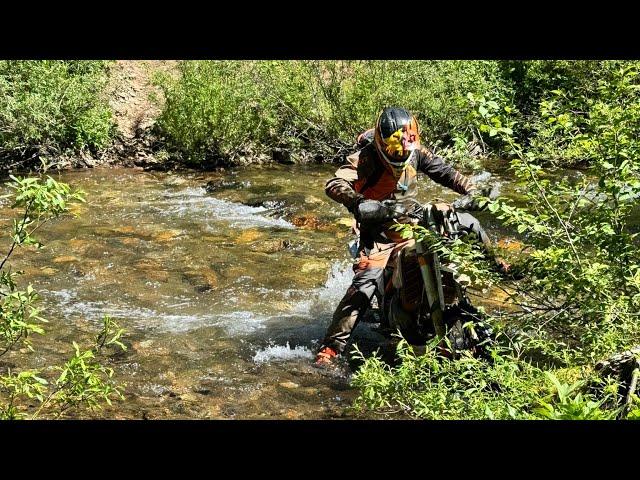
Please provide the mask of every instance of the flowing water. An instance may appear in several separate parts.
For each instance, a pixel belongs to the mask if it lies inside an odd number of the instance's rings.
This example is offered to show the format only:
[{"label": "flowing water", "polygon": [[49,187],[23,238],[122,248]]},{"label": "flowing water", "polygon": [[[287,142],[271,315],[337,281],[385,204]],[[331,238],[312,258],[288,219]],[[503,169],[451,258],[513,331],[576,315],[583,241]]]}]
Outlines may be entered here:
[{"label": "flowing water", "polygon": [[[232,171],[223,174],[151,173],[127,169],[100,169],[63,173],[58,179],[86,192],[87,203],[73,208],[78,217],[59,219],[47,225],[38,237],[46,246],[38,251],[19,249],[12,259],[14,267],[26,271],[20,282],[31,282],[42,298],[48,336],[35,341],[35,353],[27,354],[32,365],[39,367],[62,362],[72,351],[71,340],[82,339],[87,347],[107,314],[126,329],[125,342],[129,348],[109,360],[118,380],[125,385],[125,400],[92,415],[108,418],[341,418],[357,415],[348,409],[357,393],[349,386],[350,368],[327,373],[311,367],[313,355],[352,276],[351,262],[346,245],[351,240],[350,219],[347,210],[324,195],[324,184],[333,174],[335,166],[281,166]],[[367,353],[386,341],[369,324],[360,322],[353,339]],[[420,201],[439,197],[449,201],[457,196],[426,178],[421,183]],[[482,218],[489,233],[496,238],[495,222]],[[5,198],[0,213],[5,219],[13,215]],[[494,172],[492,181],[501,181]]]}]

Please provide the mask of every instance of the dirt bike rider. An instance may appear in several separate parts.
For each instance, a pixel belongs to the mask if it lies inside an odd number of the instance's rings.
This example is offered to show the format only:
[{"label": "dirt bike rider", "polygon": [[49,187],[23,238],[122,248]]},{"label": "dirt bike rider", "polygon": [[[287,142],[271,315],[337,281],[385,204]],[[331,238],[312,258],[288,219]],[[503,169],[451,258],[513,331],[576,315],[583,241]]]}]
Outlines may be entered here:
[{"label": "dirt bike rider", "polygon": [[[386,265],[406,242],[397,232],[388,228],[394,221],[383,222],[375,228],[362,224],[360,214],[366,210],[368,219],[378,214],[384,220],[389,208],[412,200],[416,195],[418,169],[438,183],[464,195],[453,204],[456,208],[469,208],[482,193],[470,180],[420,144],[419,126],[415,117],[405,109],[394,107],[387,107],[379,114],[375,128],[364,133],[358,137],[359,151],[347,157],[347,163],[337,170],[335,176],[326,183],[325,192],[332,199],[342,204],[353,214],[360,227],[359,262],[353,266],[355,274],[351,285],[337,307],[315,360],[317,366],[331,364],[333,359],[343,352],[358,321],[364,316],[377,289],[382,292],[383,271]],[[455,217],[459,228],[475,233],[488,250],[491,241],[476,219],[469,214],[460,212]],[[509,267],[500,259],[495,260],[506,271]],[[413,220],[401,218],[397,221],[409,223]],[[439,211],[446,215],[448,205]]]}]

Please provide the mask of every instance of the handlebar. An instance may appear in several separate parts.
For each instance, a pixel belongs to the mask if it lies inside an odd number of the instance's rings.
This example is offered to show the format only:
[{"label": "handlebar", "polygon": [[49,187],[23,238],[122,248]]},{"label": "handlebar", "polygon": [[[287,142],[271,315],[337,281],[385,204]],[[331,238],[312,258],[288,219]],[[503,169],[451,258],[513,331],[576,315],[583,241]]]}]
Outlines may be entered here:
[{"label": "handlebar", "polygon": [[[434,204],[428,203],[424,205],[420,204],[417,200],[410,198],[405,199],[401,202],[394,200],[385,200],[380,202],[373,200],[362,200],[356,208],[356,219],[362,224],[380,224],[403,217],[407,217],[419,220],[423,220],[425,213],[425,208],[434,208]],[[439,217],[448,211],[454,212],[461,211],[481,211],[486,210],[486,205],[481,205],[477,198],[482,197],[487,197],[491,200],[497,198],[499,191],[496,186],[492,186],[480,190],[474,194],[468,194],[455,200],[453,203],[447,203],[443,202],[448,208],[435,208],[440,212]]]}]

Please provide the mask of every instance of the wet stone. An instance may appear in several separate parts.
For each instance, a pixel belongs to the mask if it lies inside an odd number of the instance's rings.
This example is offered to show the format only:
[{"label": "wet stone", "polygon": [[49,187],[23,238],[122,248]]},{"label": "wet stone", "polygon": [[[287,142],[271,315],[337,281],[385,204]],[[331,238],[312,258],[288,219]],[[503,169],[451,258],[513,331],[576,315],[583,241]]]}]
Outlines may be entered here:
[{"label": "wet stone", "polygon": [[72,239],[67,242],[67,244],[74,253],[84,254],[91,245],[91,242],[87,240],[76,239]]},{"label": "wet stone", "polygon": [[126,245],[127,246],[135,246],[140,245],[141,241],[141,239],[134,237],[125,237],[120,240],[122,244]]},{"label": "wet stone", "polygon": [[291,219],[291,223],[297,227],[305,229],[318,229],[325,228],[327,225],[323,222],[316,216],[312,215],[305,216],[296,216]]},{"label": "wet stone", "polygon": [[195,394],[191,392],[187,392],[187,393],[180,394],[179,398],[184,401],[193,402],[197,402],[201,399]]},{"label": "wet stone", "polygon": [[169,231],[164,231],[153,235],[152,239],[155,241],[160,242],[167,242],[172,240],[181,235],[182,232],[178,230],[167,230]]},{"label": "wet stone", "polygon": [[265,232],[261,232],[256,229],[249,229],[242,232],[236,239],[237,243],[241,243],[242,244],[246,243],[250,243],[256,240],[265,236]]},{"label": "wet stone", "polygon": [[257,242],[249,246],[250,251],[270,254],[285,250],[291,247],[291,240],[266,240],[264,241]]},{"label": "wet stone", "polygon": [[149,259],[144,259],[134,264],[135,269],[146,270],[152,270],[159,269],[161,265],[157,262],[153,260]]},{"label": "wet stone", "polygon": [[112,229],[113,232],[126,234],[130,234],[135,232],[135,228],[132,226],[123,226],[121,227],[116,227]]},{"label": "wet stone", "polygon": [[150,348],[154,343],[154,340],[144,340],[146,341],[142,341],[137,344],[139,348],[144,349]]},{"label": "wet stone", "polygon": [[78,257],[67,255],[63,255],[65,256],[60,256],[53,259],[53,263],[63,263],[78,262],[80,261]]},{"label": "wet stone", "polygon": [[218,275],[211,269],[201,269],[203,270],[183,272],[182,276],[183,280],[194,287],[198,292],[203,293],[214,289],[218,284]]},{"label": "wet stone", "polygon": [[245,188],[248,183],[239,181],[223,179],[218,179],[216,180],[212,180],[206,183],[205,187],[204,187],[207,193],[211,193],[219,191],[230,190],[235,190]]},{"label": "wet stone", "polygon": [[263,208],[272,210],[283,209],[287,207],[287,202],[284,200],[254,200],[247,203],[251,206],[258,207],[263,207]]},{"label": "wet stone", "polygon": [[168,272],[161,270],[151,270],[145,272],[144,277],[147,279],[163,283],[167,283],[169,278],[169,276]]},{"label": "wet stone", "polygon": [[279,148],[275,148],[272,152],[272,156],[273,160],[281,164],[285,164],[290,165],[296,163],[292,160],[290,151],[286,149]]},{"label": "wet stone", "polygon": [[280,386],[284,388],[291,389],[299,388],[300,385],[296,383],[289,381],[285,381],[287,382],[283,382],[279,383]]},{"label": "wet stone", "polygon": [[305,203],[312,204],[318,204],[325,203],[323,202],[325,201],[320,198],[312,195],[309,195],[305,196]]},{"label": "wet stone", "polygon": [[209,405],[207,406],[206,415],[207,417],[212,418],[220,417],[221,413],[221,407],[218,405]]}]

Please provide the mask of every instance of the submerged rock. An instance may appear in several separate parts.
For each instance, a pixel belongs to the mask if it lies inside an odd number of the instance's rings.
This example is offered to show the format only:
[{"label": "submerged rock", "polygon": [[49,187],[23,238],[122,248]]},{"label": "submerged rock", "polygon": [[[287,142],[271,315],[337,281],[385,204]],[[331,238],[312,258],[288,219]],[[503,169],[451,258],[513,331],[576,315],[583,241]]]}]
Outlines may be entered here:
[{"label": "submerged rock", "polygon": [[78,262],[81,260],[77,257],[69,255],[63,255],[65,256],[60,256],[53,259],[53,263],[61,263]]},{"label": "submerged rock", "polygon": [[470,177],[473,183],[477,184],[487,182],[492,176],[491,172],[486,171],[482,171],[482,172],[476,174]]},{"label": "submerged rock", "polygon": [[320,229],[327,226],[326,223],[322,222],[317,216],[313,215],[309,215],[305,216],[296,216],[291,219],[291,223],[297,227],[305,229]]},{"label": "submerged rock", "polygon": [[144,258],[134,264],[134,268],[142,270],[153,270],[160,269],[161,267],[160,263],[154,260],[146,258]]},{"label": "submerged rock", "polygon": [[335,222],[339,225],[342,225],[351,228],[353,225],[354,221],[352,218],[344,217],[339,219]]},{"label": "submerged rock", "polygon": [[286,239],[282,240],[269,240],[259,241],[254,243],[249,246],[249,250],[254,252],[265,253],[269,254],[274,253],[288,249],[291,247],[291,241]]},{"label": "submerged rock", "polygon": [[199,398],[195,393],[189,392],[185,392],[187,393],[180,394],[179,397],[181,400],[189,402],[199,402]]},{"label": "submerged rock", "polygon": [[170,230],[161,232],[158,233],[153,235],[153,240],[159,242],[167,242],[172,240],[176,238],[182,234],[183,233],[179,230]]},{"label": "submerged rock", "polygon": [[203,277],[208,285],[212,288],[217,286],[218,284],[218,277],[216,273],[216,272],[211,269],[203,269],[200,273]]},{"label": "submerged rock", "polygon": [[143,241],[139,238],[135,237],[125,237],[121,239],[120,238],[121,243],[128,246],[135,246],[140,245],[141,241]]},{"label": "submerged rock", "polygon": [[312,205],[321,204],[325,203],[325,201],[315,196],[311,195],[307,195],[306,197],[305,195],[305,203],[312,204]]},{"label": "submerged rock", "polygon": [[210,291],[218,285],[218,276],[212,269],[202,269],[200,270],[183,272],[182,276],[183,280],[193,286],[197,292],[202,293]]},{"label": "submerged rock", "polygon": [[66,243],[74,253],[83,254],[86,252],[91,245],[91,243],[89,240],[75,239],[71,239]]},{"label": "submerged rock", "polygon": [[236,190],[248,187],[250,184],[249,182],[245,182],[233,180],[223,179],[219,179],[215,180],[209,180],[204,187],[207,193],[211,193],[219,191],[228,190]]},{"label": "submerged rock", "polygon": [[299,388],[300,385],[296,383],[289,381],[285,381],[287,382],[283,382],[279,383],[280,386],[288,389],[292,389]]},{"label": "submerged rock", "polygon": [[123,226],[121,227],[115,227],[111,229],[114,232],[119,233],[130,234],[135,232],[135,228],[132,226]]},{"label": "submerged rock", "polygon": [[154,340],[144,340],[146,341],[142,341],[138,344],[140,348],[149,348],[154,344]]},{"label": "submerged rock", "polygon": [[256,229],[249,229],[244,231],[236,238],[236,242],[242,244],[254,242],[256,240],[265,236],[265,233],[260,231]]}]

